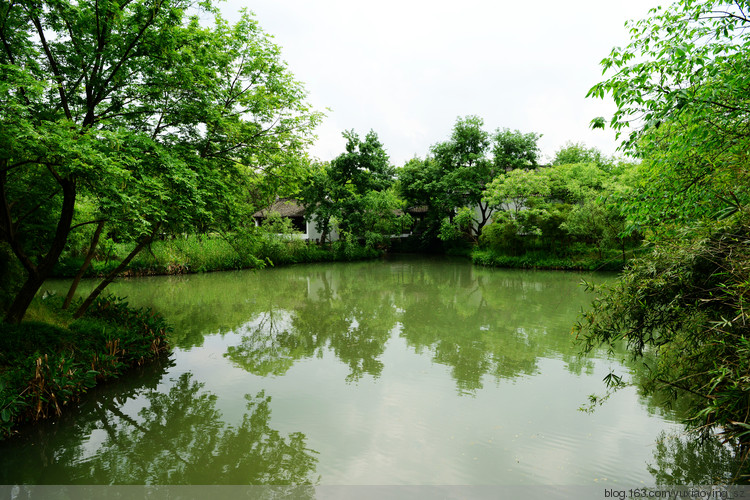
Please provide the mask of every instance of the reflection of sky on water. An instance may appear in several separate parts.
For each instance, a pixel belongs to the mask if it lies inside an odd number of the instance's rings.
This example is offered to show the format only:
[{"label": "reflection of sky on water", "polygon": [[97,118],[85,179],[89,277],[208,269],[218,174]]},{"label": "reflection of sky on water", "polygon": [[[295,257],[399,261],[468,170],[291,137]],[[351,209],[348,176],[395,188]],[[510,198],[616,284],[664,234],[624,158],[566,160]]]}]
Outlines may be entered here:
[{"label": "reflection of sky on water", "polygon": [[[194,376],[206,383],[206,389],[221,396],[217,406],[230,423],[242,410],[242,394],[263,388],[272,399],[273,425],[282,433],[301,431],[306,435],[308,446],[319,453],[318,473],[322,484],[592,484],[602,480],[617,484],[640,484],[651,477],[644,471],[659,430],[676,431],[680,427],[646,413],[634,391],[624,390],[591,415],[578,410],[588,394],[602,391],[601,381],[613,362],[595,361],[593,374],[581,377],[570,373],[561,359],[539,358],[537,373],[512,379],[497,379],[485,374],[483,388],[469,395],[456,390],[450,368],[433,361],[428,353],[416,354],[394,328],[381,359],[385,367],[379,377],[366,377],[355,383],[346,383],[348,369],[328,350],[321,357],[299,360],[283,376],[264,378],[251,375],[219,356],[232,342],[232,334],[207,338],[203,347],[213,354],[195,363]],[[193,364],[190,360],[199,351],[177,352],[177,366]]]}]

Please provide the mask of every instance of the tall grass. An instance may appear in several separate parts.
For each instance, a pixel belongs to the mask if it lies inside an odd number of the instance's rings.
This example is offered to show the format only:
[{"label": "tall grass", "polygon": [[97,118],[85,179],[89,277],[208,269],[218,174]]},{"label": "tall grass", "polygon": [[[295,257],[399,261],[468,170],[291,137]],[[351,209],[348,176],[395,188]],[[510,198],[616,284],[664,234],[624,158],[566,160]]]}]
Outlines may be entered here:
[{"label": "tall grass", "polygon": [[[191,235],[155,242],[132,260],[125,273],[137,275],[197,273],[213,271],[246,269],[259,269],[265,267],[301,263],[371,259],[380,256],[382,252],[351,241],[337,241],[324,248],[307,242],[294,235],[283,235],[258,231],[247,234],[237,234],[228,236],[214,235]],[[130,251],[133,246],[119,244],[114,247],[113,257],[107,260],[93,261],[86,276],[102,276],[116,266],[118,261]],[[63,277],[74,276],[82,261],[80,257],[64,256],[56,268],[55,275]]]},{"label": "tall grass", "polygon": [[168,350],[167,335],[170,329],[163,319],[147,310],[133,309],[119,299],[107,297],[97,300],[83,318],[73,321],[69,314],[59,309],[59,299],[52,298],[35,305],[35,310],[50,309],[47,313],[36,313],[51,323],[27,321],[17,325],[0,323],[0,440],[12,434],[19,423],[60,415],[65,406],[75,401],[98,381],[119,376],[127,369],[159,357]]}]

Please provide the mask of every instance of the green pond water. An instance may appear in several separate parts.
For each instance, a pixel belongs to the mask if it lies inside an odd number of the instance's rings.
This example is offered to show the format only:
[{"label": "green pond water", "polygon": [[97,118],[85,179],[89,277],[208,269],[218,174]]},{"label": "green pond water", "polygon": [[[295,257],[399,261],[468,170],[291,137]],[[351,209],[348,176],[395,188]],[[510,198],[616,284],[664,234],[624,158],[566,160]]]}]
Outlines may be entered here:
[{"label": "green pond water", "polygon": [[[665,462],[663,438],[682,432],[675,416],[631,387],[619,392],[591,414],[580,410],[592,393],[604,393],[603,377],[612,369],[622,375],[637,374],[637,369],[602,351],[582,359],[572,341],[571,327],[592,298],[579,284],[582,278],[602,283],[612,276],[477,268],[463,260],[393,256],[380,262],[304,265],[266,270],[130,279],[113,284],[110,291],[137,306],[148,306],[162,313],[174,325],[173,354],[165,362],[138,369],[129,376],[91,391],[81,403],[58,420],[24,428],[20,435],[0,443],[0,484],[312,484],[619,485],[655,484],[655,469]],[[64,294],[66,282],[51,282],[43,288]]]}]

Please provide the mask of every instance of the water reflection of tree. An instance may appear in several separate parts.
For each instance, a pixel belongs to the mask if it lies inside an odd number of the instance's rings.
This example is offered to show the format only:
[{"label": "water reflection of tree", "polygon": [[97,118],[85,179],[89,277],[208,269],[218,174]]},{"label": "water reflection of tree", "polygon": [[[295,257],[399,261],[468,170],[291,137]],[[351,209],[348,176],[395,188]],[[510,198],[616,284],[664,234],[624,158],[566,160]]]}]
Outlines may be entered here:
[{"label": "water reflection of tree", "polygon": [[536,373],[540,356],[562,359],[573,374],[592,370],[593,362],[577,356],[569,332],[580,310],[590,299],[578,285],[578,278],[568,273],[514,271],[477,268],[466,262],[421,257],[408,261],[315,265],[266,270],[260,273],[220,273],[179,278],[190,281],[190,287],[173,280],[155,280],[143,289],[124,290],[126,295],[149,294],[146,302],[176,322],[175,337],[181,348],[201,344],[203,334],[232,331],[240,335],[239,342],[229,348],[226,356],[243,369],[260,376],[285,374],[296,360],[322,356],[329,351],[349,367],[348,380],[359,380],[363,375],[378,377],[383,371],[382,355],[394,329],[400,327],[401,335],[414,350],[430,352],[435,362],[449,366],[461,392],[472,392],[482,387],[483,377],[510,378]]},{"label": "water reflection of tree", "polygon": [[242,328],[240,343],[227,349],[226,356],[239,366],[256,375],[284,374],[296,360],[322,355],[328,349],[350,368],[347,381],[356,381],[366,374],[376,377],[382,372],[383,365],[379,358],[385,350],[385,345],[397,320],[390,286],[367,276],[374,269],[370,266],[361,266],[358,273],[336,273],[321,269],[307,276],[311,286],[301,295],[291,295],[282,291],[272,292],[266,302],[267,306]]},{"label": "water reflection of tree", "polygon": [[61,417],[54,421],[41,421],[20,429],[20,435],[8,440],[0,442],[0,484],[56,484],[79,483],[88,484],[94,482],[77,476],[77,469],[71,468],[69,464],[80,462],[86,455],[86,442],[91,434],[101,427],[97,415],[97,408],[103,405],[121,406],[126,402],[156,389],[165,372],[174,364],[171,359],[163,358],[155,362],[129,371],[127,376],[112,384],[99,385],[89,392],[77,408],[66,408]]},{"label": "water reflection of tree", "polygon": [[[669,435],[662,432],[658,438],[654,452],[655,464],[648,464],[648,469],[654,478],[657,485],[697,486],[702,485],[733,484],[748,484],[750,478],[741,476],[742,464],[735,449],[723,444],[717,439],[696,439],[692,436]],[[748,473],[746,464],[743,473]]]},{"label": "water reflection of tree", "polygon": [[[88,484],[103,483],[126,484],[266,484],[285,485],[310,484],[317,461],[316,452],[307,448],[305,435],[297,432],[285,437],[269,426],[271,399],[262,392],[253,397],[247,396],[247,412],[238,426],[226,424],[216,406],[216,396],[203,390],[203,385],[192,380],[191,374],[185,373],[177,379],[166,394],[151,390],[145,394],[145,406],[134,416],[126,414],[114,398],[103,398],[94,402],[86,413],[78,416],[62,443],[56,442],[46,448],[54,451],[44,457],[40,468],[38,457],[27,456],[29,474],[22,482],[41,484]],[[93,429],[103,432],[99,446],[92,452],[87,441]],[[11,484],[21,482],[18,478],[2,478]],[[49,442],[46,436],[39,444]]]},{"label": "water reflection of tree", "polygon": [[[312,452],[305,447],[305,436],[296,432],[285,438],[269,427],[270,399],[262,391],[254,397],[246,396],[248,410],[239,426],[233,427],[223,422],[216,406],[216,396],[202,390],[203,384],[192,381],[190,373],[181,376],[167,394],[152,392],[147,395],[149,404],[139,412],[138,419],[131,418],[112,407],[103,409],[100,418],[107,432],[107,437],[95,459],[88,463],[94,477],[101,473],[117,478],[118,483],[177,484],[302,484],[310,482],[309,476],[317,461]],[[108,420],[107,415],[116,417],[117,425],[112,425]]]},{"label": "water reflection of tree", "polygon": [[466,264],[427,260],[408,263],[376,263],[341,266],[311,267],[304,277],[307,287],[301,288],[299,275],[293,281],[294,287],[282,283],[264,290],[262,297],[254,302],[255,313],[237,330],[241,342],[229,348],[226,356],[243,369],[258,375],[281,375],[291,367],[295,360],[321,356],[328,350],[349,367],[348,381],[357,380],[366,374],[376,377],[384,370],[381,356],[394,329],[400,327],[402,336],[414,350],[431,352],[434,361],[450,367],[460,392],[472,392],[482,387],[482,377],[511,378],[536,373],[539,357],[562,358],[572,373],[593,369],[591,361],[578,356],[568,333],[587,297],[571,274],[539,273],[479,269]]},{"label": "water reflection of tree", "polygon": [[575,279],[567,274],[556,276],[551,273],[540,274],[498,270],[487,270],[468,267],[452,274],[431,275],[423,273],[410,273],[403,276],[405,293],[402,335],[416,351],[430,350],[436,362],[450,366],[460,392],[472,392],[483,387],[482,378],[487,375],[497,378],[511,378],[536,373],[539,357],[562,358],[572,372],[590,369],[590,362],[576,355],[569,331],[585,299]]}]

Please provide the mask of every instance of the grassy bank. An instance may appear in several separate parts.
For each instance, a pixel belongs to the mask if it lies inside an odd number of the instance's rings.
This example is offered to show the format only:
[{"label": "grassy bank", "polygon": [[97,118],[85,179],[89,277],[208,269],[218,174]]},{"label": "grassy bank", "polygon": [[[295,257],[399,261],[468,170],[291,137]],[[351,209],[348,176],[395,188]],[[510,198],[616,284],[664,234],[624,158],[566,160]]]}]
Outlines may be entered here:
[{"label": "grassy bank", "polygon": [[168,349],[166,336],[170,329],[161,317],[146,310],[129,308],[125,302],[109,297],[96,301],[83,318],[73,321],[69,314],[59,309],[59,302],[53,298],[38,301],[29,315],[31,320],[15,325],[0,323],[0,440],[10,436],[20,423],[61,415],[65,406],[79,399],[82,394],[99,382],[120,376],[133,366],[141,365],[166,353]]},{"label": "grassy bank", "polygon": [[552,255],[542,252],[528,252],[522,255],[507,255],[494,252],[490,250],[474,249],[471,253],[472,262],[477,265],[492,267],[562,270],[591,271],[621,271],[628,262],[623,261],[621,255],[605,255],[601,257],[586,254],[563,256]]},{"label": "grassy bank", "polygon": [[[292,237],[269,235],[252,238],[225,238],[218,236],[191,235],[156,242],[141,252],[129,265],[125,272],[130,275],[149,275],[176,274],[245,269],[258,269],[266,267],[302,263],[363,260],[379,257],[382,252],[350,242],[338,241],[323,247]],[[85,276],[101,276],[113,269],[131,250],[133,246],[113,244],[93,262],[87,271]],[[55,270],[55,275],[59,277],[73,277],[83,262],[83,256],[68,255],[61,258]]]}]

